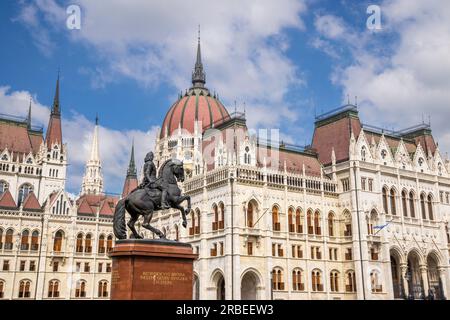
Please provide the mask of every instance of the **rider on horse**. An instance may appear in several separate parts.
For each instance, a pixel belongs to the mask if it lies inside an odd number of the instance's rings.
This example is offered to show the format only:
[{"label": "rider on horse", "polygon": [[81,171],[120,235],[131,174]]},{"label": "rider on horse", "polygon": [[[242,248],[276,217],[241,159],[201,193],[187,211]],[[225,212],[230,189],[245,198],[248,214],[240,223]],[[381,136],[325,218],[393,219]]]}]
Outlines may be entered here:
[{"label": "rider on horse", "polygon": [[170,205],[167,202],[167,190],[161,184],[157,179],[156,174],[156,167],[153,161],[154,156],[153,152],[149,152],[145,157],[144,172],[144,179],[142,183],[139,187],[141,189],[145,189],[148,193],[152,190],[158,189],[162,192],[161,199],[161,209],[169,209]]}]

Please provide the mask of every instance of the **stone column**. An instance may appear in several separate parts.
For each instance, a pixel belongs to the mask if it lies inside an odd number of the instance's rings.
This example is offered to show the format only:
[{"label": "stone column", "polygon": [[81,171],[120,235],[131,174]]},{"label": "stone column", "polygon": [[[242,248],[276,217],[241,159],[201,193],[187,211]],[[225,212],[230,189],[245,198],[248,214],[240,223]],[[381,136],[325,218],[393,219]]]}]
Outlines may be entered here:
[{"label": "stone column", "polygon": [[419,269],[420,269],[422,285],[423,285],[423,289],[425,297],[429,296],[428,295],[429,288],[428,279],[428,270],[426,265],[421,265]]},{"label": "stone column", "polygon": [[445,298],[448,299],[448,295],[447,286],[448,285],[446,282],[446,268],[442,268],[442,267],[438,269],[439,277],[442,290],[442,292]]},{"label": "stone column", "polygon": [[[406,299],[409,295],[409,286],[408,282],[406,278],[407,268],[408,270],[407,264],[402,264],[400,265],[401,275],[401,279],[403,287],[403,292],[401,292],[402,296],[403,294],[406,295],[402,298]],[[402,288],[401,289],[402,291]]]}]

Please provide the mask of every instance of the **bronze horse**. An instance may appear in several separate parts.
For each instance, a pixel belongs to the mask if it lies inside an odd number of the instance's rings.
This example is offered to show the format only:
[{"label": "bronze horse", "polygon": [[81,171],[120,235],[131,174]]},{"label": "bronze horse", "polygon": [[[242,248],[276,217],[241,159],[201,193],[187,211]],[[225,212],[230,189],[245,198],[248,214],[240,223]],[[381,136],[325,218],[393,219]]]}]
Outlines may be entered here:
[{"label": "bronze horse", "polygon": [[[118,202],[115,211],[113,221],[113,227],[115,236],[119,239],[127,239],[127,234],[125,218],[125,213],[128,212],[131,217],[127,225],[132,232],[135,239],[142,239],[143,237],[139,235],[135,228],[135,224],[139,218],[140,215],[144,216],[143,227],[155,233],[161,238],[167,238],[160,230],[150,225],[154,211],[161,210],[161,191],[157,189],[148,190],[145,188],[143,189],[135,189],[126,197]],[[181,195],[181,191],[178,186],[177,182],[183,182],[185,177],[183,165],[181,161],[174,159],[169,159],[160,168],[157,182],[168,191],[168,195],[167,199],[170,206],[181,211],[183,222],[182,224],[185,229],[187,225],[186,215],[191,211],[191,197],[186,195]],[[180,205],[185,199],[187,202],[187,209]]]}]

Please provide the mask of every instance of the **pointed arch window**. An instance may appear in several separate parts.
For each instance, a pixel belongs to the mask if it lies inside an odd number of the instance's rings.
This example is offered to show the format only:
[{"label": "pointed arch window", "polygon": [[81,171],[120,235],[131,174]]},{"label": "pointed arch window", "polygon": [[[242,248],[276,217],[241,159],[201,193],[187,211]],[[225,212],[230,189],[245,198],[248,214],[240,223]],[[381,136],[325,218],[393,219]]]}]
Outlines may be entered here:
[{"label": "pointed arch window", "polygon": [[34,251],[38,251],[39,247],[39,231],[35,230],[36,231],[33,231],[31,239],[31,250]]},{"label": "pointed arch window", "polygon": [[303,233],[303,220],[301,210],[299,207],[296,211],[295,220],[296,228],[296,232],[299,233]]},{"label": "pointed arch window", "polygon": [[77,253],[81,253],[85,250],[82,249],[84,249],[83,244],[83,234],[79,233],[77,236],[76,245],[76,251]]},{"label": "pointed arch window", "polygon": [[64,233],[60,230],[56,232],[54,239],[53,251],[56,252],[61,252],[62,248],[62,244]]},{"label": "pointed arch window", "polygon": [[411,217],[414,218],[415,218],[415,200],[414,193],[411,191],[409,194],[409,212]]},{"label": "pointed arch window", "polygon": [[108,289],[108,282],[105,280],[103,280],[98,283],[98,297],[101,298],[107,298],[109,296]]},{"label": "pointed arch window", "polygon": [[109,235],[107,239],[107,251],[108,253],[112,251],[113,247],[113,236],[111,235]]},{"label": "pointed arch window", "polygon": [[427,218],[426,213],[425,196],[426,195],[422,194],[420,196],[421,211],[422,215],[422,219],[426,220]]},{"label": "pointed arch window", "polygon": [[330,237],[334,237],[334,215],[331,211],[328,215],[328,232]]},{"label": "pointed arch window", "polygon": [[0,250],[3,249],[3,230],[4,229],[0,228]]},{"label": "pointed arch window", "polygon": [[288,218],[289,232],[291,232],[291,233],[295,232],[295,225],[293,219],[293,208],[289,208],[288,211]]},{"label": "pointed arch window", "polygon": [[75,296],[77,298],[85,298],[86,296],[86,282],[83,280],[79,280],[76,285]]},{"label": "pointed arch window", "polygon": [[48,292],[48,297],[51,298],[57,298],[60,296],[59,287],[59,281],[55,280],[51,280],[49,283]]},{"label": "pointed arch window", "polygon": [[29,184],[24,184],[19,188],[18,201],[18,206],[20,206],[25,200],[28,197],[29,193],[33,191],[33,187]]},{"label": "pointed arch window", "polygon": [[388,214],[388,194],[387,189],[385,186],[382,190],[382,195],[383,209],[385,214]]},{"label": "pointed arch window", "polygon": [[218,230],[219,215],[218,208],[218,207],[214,202],[213,206],[214,220],[212,224],[212,230],[214,231]]},{"label": "pointed arch window", "polygon": [[317,235],[321,235],[321,228],[320,219],[320,215],[319,211],[316,211],[314,215],[314,224],[315,234]]},{"label": "pointed arch window", "polygon": [[406,217],[408,216],[408,212],[407,197],[407,193],[404,189],[402,192],[402,204],[403,216]]},{"label": "pointed arch window", "polygon": [[92,253],[92,236],[91,234],[87,234],[85,240],[85,253]]},{"label": "pointed arch window", "polygon": [[248,203],[246,215],[246,219],[247,227],[248,227],[252,228],[254,225],[254,217],[255,205],[252,201]]},{"label": "pointed arch window", "polygon": [[12,229],[8,229],[5,236],[5,250],[12,250],[13,248],[13,242],[14,230]]},{"label": "pointed arch window", "polygon": [[431,194],[429,194],[427,198],[428,212],[428,216],[430,221],[434,220],[433,209],[433,199]]},{"label": "pointed arch window", "polygon": [[98,253],[100,254],[104,254],[105,252],[105,237],[102,233],[102,235],[100,235],[98,243]]},{"label": "pointed arch window", "polygon": [[396,215],[396,193],[394,189],[392,188],[390,191],[390,199],[391,209],[391,213],[392,215]]},{"label": "pointed arch window", "polygon": [[280,231],[281,229],[281,227],[279,217],[279,210],[277,206],[273,206],[272,209],[272,217],[273,231]]},{"label": "pointed arch window", "polygon": [[23,251],[28,251],[29,249],[29,232],[28,230],[24,230],[22,233],[21,238],[21,245],[20,249]]},{"label": "pointed arch window", "polygon": [[362,146],[361,151],[361,161],[364,161],[365,163],[366,159],[366,147],[364,146]]},{"label": "pointed arch window", "polygon": [[308,210],[307,213],[307,222],[308,234],[312,235],[313,233],[314,235],[313,219],[312,214],[313,216],[312,210]]}]

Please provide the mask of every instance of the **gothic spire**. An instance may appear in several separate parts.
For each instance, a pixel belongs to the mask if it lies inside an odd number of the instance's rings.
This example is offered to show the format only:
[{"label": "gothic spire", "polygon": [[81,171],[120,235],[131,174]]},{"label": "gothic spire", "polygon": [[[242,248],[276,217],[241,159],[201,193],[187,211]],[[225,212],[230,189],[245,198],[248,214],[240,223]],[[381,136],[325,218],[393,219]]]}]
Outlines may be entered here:
[{"label": "gothic spire", "polygon": [[127,172],[127,178],[137,178],[137,172],[135,164],[135,157],[134,144],[134,140],[133,142],[131,152],[131,156]]},{"label": "gothic spire", "polygon": [[30,97],[30,102],[29,107],[28,114],[26,122],[27,122],[27,126],[28,130],[31,130],[31,112],[32,104],[32,100]]},{"label": "gothic spire", "polygon": [[194,88],[203,88],[206,82],[206,76],[203,67],[201,55],[200,33],[200,25],[199,28],[198,35],[198,39],[197,56],[194,71],[192,77],[192,83]]},{"label": "gothic spire", "polygon": [[54,100],[52,108],[52,114],[59,115],[60,115],[60,99],[59,95],[60,87],[59,81],[60,83],[60,74],[58,70],[58,76],[57,80],[55,93]]},{"label": "gothic spire", "polygon": [[87,194],[103,194],[103,182],[101,162],[99,152],[99,134],[98,115],[96,118],[96,123],[93,136],[90,155],[85,167],[85,174],[83,178],[82,189],[82,195]]}]

